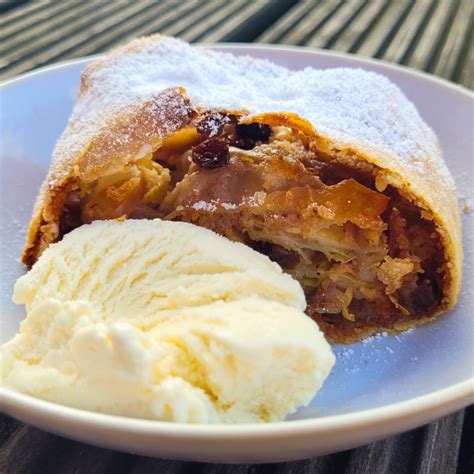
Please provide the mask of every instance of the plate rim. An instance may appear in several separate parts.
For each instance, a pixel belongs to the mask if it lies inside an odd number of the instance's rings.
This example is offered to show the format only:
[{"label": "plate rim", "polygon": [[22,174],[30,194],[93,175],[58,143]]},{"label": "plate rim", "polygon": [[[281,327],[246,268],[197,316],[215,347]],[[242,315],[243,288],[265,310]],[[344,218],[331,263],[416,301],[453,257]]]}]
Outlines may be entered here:
[{"label": "plate rim", "polygon": [[[411,427],[430,421],[474,402],[474,373],[473,376],[455,384],[423,395],[398,402],[349,413],[317,417],[303,420],[292,420],[262,424],[191,424],[132,418],[89,411],[58,404],[30,396],[5,387],[0,386],[0,399],[2,410],[13,415],[25,409],[43,412],[50,415],[89,425],[99,424],[110,429],[121,429],[159,435],[172,435],[178,438],[195,437],[211,439],[217,436],[229,439],[238,435],[249,436],[265,436],[274,437],[307,434],[316,435],[331,431],[344,431],[350,426],[350,431],[363,427],[368,428],[400,419],[422,414],[426,414],[424,421],[418,423],[413,419]],[[418,80],[429,81],[462,95],[474,102],[474,92],[463,86],[425,72],[382,60],[359,56],[355,54],[323,50],[308,47],[254,43],[199,43],[194,46],[231,52],[237,50],[256,50],[288,53],[295,52],[349,59],[361,65],[372,64],[398,71],[410,76],[414,76]],[[0,85],[1,92],[23,81],[33,79],[37,76],[83,63],[87,63],[103,55],[97,54],[51,64],[3,81]]]},{"label": "plate rim", "polygon": [[311,418],[302,420],[293,420],[274,422],[265,424],[249,423],[227,424],[199,424],[172,422],[157,420],[136,418],[109,414],[86,410],[59,404],[38,398],[1,386],[0,391],[1,398],[8,409],[17,405],[46,414],[80,422],[99,424],[105,427],[159,434],[167,434],[171,430],[175,436],[196,436],[200,438],[213,438],[217,435],[228,438],[238,434],[244,436],[257,435],[289,435],[303,432],[307,434],[321,434],[329,430],[345,430],[349,423],[352,430],[358,427],[365,427],[374,426],[416,414],[434,411],[438,412],[449,405],[448,412],[451,408],[455,410],[474,402],[474,377],[445,388],[403,401],[365,410],[349,413]]}]

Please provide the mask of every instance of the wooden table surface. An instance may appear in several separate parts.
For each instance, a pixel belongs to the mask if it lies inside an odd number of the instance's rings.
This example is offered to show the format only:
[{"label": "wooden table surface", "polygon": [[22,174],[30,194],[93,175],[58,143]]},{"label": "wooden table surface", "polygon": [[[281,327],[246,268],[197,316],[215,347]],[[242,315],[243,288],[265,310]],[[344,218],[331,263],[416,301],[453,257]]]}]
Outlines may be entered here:
[{"label": "wooden table surface", "polygon": [[[343,51],[381,59],[421,69],[473,89],[473,0],[320,0],[302,0],[154,1],[146,0],[84,1],[72,0],[50,1],[0,0],[0,81],[51,63],[106,51],[134,37],[158,32],[178,36],[190,42],[254,42],[299,45]],[[56,436],[23,424],[7,416],[0,415],[0,473],[22,474],[45,473],[198,473],[268,474],[315,473],[424,473],[429,474],[472,473],[474,469],[474,408],[470,407],[426,426],[370,445],[336,454],[296,462],[259,465],[223,465],[159,460],[97,448]]]}]

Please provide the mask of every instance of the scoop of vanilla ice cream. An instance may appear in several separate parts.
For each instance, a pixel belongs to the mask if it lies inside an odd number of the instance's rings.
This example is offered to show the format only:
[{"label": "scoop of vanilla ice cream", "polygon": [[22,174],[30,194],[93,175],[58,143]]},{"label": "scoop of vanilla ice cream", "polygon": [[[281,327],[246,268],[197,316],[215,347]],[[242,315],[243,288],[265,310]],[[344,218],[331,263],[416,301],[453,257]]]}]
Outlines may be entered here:
[{"label": "scoop of vanilla ice cream", "polygon": [[58,243],[52,245],[43,253],[39,262],[25,275],[19,278],[14,288],[13,301],[18,304],[25,304],[28,311],[44,299],[53,298],[63,301],[82,299],[90,301],[94,308],[107,314],[108,319],[118,319],[132,316],[145,321],[159,311],[207,304],[217,301],[232,301],[243,297],[256,296],[290,305],[304,311],[306,304],[303,292],[297,281],[283,272],[277,264],[246,246],[232,242],[206,229],[185,223],[156,220],[129,220],[124,222],[112,221],[97,221],[79,228],[68,234]]},{"label": "scoop of vanilla ice cream", "polygon": [[23,324],[19,335],[4,346],[4,383],[29,394],[56,402],[82,408],[116,414],[173,421],[206,423],[219,422],[254,422],[279,420],[302,404],[308,403],[327,375],[334,362],[333,355],[314,322],[296,309],[280,303],[253,297],[245,299],[169,311],[144,328],[138,327],[132,319],[125,321],[110,321],[95,312],[89,302],[48,300],[35,307]]},{"label": "scoop of vanilla ice cream", "polygon": [[140,220],[120,222],[98,222],[79,228],[46,250],[30,272],[18,280],[14,294],[15,302],[27,304],[28,314],[16,336],[2,347],[3,383],[28,394],[71,406],[114,414],[182,422],[207,423],[259,422],[280,420],[311,400],[334,364],[334,357],[328,344],[314,322],[304,314],[304,296],[298,284],[267,258],[240,244],[233,243],[209,231],[189,224]]}]

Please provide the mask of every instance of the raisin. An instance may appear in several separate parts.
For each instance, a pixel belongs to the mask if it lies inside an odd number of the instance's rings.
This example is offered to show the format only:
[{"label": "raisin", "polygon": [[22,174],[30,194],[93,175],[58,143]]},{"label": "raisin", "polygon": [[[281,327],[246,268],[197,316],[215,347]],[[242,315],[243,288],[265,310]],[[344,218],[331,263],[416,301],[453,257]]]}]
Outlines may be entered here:
[{"label": "raisin", "polygon": [[217,169],[227,164],[229,160],[229,152],[228,145],[223,141],[215,138],[211,138],[192,148],[192,160],[199,166],[206,169]]},{"label": "raisin", "polygon": [[269,256],[269,255],[271,251],[272,245],[270,242],[264,241],[252,241],[252,246],[254,250],[265,255]]},{"label": "raisin", "polygon": [[63,206],[62,212],[59,225],[59,234],[61,237],[67,233],[75,229],[83,224],[81,217],[81,199],[79,189],[71,192]]},{"label": "raisin", "polygon": [[65,208],[62,214],[59,225],[59,235],[62,236],[79,227],[82,225],[81,214],[80,209],[74,208],[73,209]]},{"label": "raisin", "polygon": [[228,117],[218,112],[209,112],[198,122],[196,124],[196,130],[201,134],[211,138],[219,136],[222,132],[226,124],[230,123],[231,119]]},{"label": "raisin", "polygon": [[247,138],[252,140],[257,141],[267,142],[272,134],[272,130],[270,126],[265,124],[259,123],[252,123],[248,124],[236,124],[236,131],[239,137],[243,138]]},{"label": "raisin", "polygon": [[434,285],[428,280],[424,280],[414,289],[407,300],[407,301],[401,298],[399,299],[402,305],[408,307],[413,315],[424,315],[432,311],[438,303],[440,298],[435,295]]},{"label": "raisin", "polygon": [[253,140],[249,138],[245,138],[232,136],[228,136],[227,138],[226,136],[226,142],[231,146],[233,146],[240,149],[246,150],[250,150],[254,148],[256,144],[257,143]]},{"label": "raisin", "polygon": [[260,241],[254,241],[253,245],[254,249],[261,253],[266,255],[273,261],[277,263],[285,269],[289,270],[295,267],[299,262],[299,257],[297,253],[291,250],[289,250],[277,244],[273,244],[268,242]]},{"label": "raisin", "polygon": [[274,244],[271,253],[269,257],[280,265],[284,268],[288,270],[293,269],[299,262],[299,257],[297,253],[291,250],[289,250],[279,245]]}]

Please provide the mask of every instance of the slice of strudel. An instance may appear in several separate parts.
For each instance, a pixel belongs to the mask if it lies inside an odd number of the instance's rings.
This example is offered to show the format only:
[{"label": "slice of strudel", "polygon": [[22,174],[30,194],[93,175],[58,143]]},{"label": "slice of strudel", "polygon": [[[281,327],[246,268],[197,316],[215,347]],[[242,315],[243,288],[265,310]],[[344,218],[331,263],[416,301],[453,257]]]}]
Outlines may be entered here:
[{"label": "slice of strudel", "polygon": [[30,224],[23,260],[30,267],[48,245],[82,224],[97,220],[127,217],[135,219],[160,218],[190,222],[242,242],[269,256],[300,282],[307,296],[307,314],[316,320],[330,341],[349,343],[380,331],[397,332],[430,320],[455,305],[460,286],[462,257],[461,230],[454,183],[443,161],[437,138],[402,92],[384,76],[358,69],[290,70],[263,60],[195,48],[173,38],[155,36],[136,40],[87,66],[82,75],[79,94],[72,116],[55,149],[51,169],[41,189]]}]

